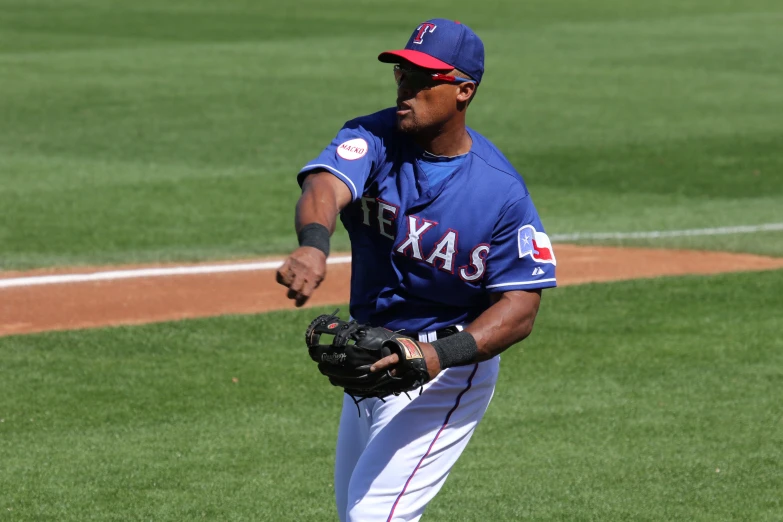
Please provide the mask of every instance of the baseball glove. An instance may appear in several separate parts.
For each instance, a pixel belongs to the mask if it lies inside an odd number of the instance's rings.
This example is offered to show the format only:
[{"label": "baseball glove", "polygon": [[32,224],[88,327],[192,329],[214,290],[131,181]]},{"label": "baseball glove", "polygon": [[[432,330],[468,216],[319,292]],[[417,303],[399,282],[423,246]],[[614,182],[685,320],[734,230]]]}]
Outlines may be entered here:
[{"label": "baseball glove", "polygon": [[[347,322],[342,320],[337,316],[338,311],[330,315],[321,315],[314,319],[306,330],[306,342],[310,356],[318,365],[320,372],[328,377],[332,385],[341,387],[354,398],[383,397],[405,393],[419,388],[429,380],[429,375],[422,351],[417,341],[384,328],[362,325],[354,321]],[[371,364],[396,352],[401,360],[392,370],[370,372]],[[330,335],[332,340],[328,345],[324,343]]]}]

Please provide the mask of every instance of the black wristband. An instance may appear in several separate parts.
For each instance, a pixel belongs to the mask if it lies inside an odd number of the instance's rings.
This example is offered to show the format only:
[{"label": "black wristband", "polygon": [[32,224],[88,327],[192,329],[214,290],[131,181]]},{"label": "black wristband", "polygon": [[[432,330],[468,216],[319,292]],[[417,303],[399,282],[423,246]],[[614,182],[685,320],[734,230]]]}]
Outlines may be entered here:
[{"label": "black wristband", "polygon": [[441,369],[445,369],[450,367],[470,364],[475,362],[478,355],[478,347],[474,337],[469,332],[463,331],[456,334],[435,341],[431,343],[439,357]]},{"label": "black wristband", "polygon": [[319,223],[310,223],[302,227],[297,234],[298,240],[300,246],[307,246],[316,248],[324,253],[328,257],[330,249],[330,232],[325,226]]}]

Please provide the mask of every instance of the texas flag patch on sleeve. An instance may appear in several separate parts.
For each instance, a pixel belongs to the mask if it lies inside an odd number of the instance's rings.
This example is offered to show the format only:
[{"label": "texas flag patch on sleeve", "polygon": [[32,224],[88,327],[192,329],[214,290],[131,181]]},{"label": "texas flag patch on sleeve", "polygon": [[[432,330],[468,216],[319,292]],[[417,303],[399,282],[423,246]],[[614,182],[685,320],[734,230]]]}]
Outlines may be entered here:
[{"label": "texas flag patch on sleeve", "polygon": [[530,255],[534,261],[556,265],[556,261],[553,249],[549,238],[546,233],[537,231],[532,225],[525,225],[518,230],[518,247],[520,259]]}]

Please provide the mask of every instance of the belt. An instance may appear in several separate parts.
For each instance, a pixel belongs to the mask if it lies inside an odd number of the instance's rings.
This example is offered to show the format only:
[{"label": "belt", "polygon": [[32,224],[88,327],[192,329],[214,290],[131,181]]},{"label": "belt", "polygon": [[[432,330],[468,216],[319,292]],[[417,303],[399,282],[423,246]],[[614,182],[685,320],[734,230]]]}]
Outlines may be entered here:
[{"label": "belt", "polygon": [[402,334],[422,341],[423,342],[429,342],[447,337],[453,335],[462,331],[462,326],[454,325],[431,331],[417,332],[403,331]]}]

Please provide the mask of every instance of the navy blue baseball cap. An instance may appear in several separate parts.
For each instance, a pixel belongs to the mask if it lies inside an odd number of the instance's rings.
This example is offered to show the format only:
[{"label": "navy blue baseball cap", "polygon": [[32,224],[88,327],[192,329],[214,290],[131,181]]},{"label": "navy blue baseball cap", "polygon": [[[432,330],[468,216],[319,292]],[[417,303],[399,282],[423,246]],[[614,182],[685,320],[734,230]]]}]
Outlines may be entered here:
[{"label": "navy blue baseball cap", "polygon": [[467,26],[459,22],[445,19],[432,19],[419,25],[414,31],[404,49],[388,51],[381,53],[378,58],[383,63],[397,63],[408,62],[421,68],[439,71],[449,71],[457,69],[465,73],[479,84],[484,71],[484,46],[479,37]]}]

